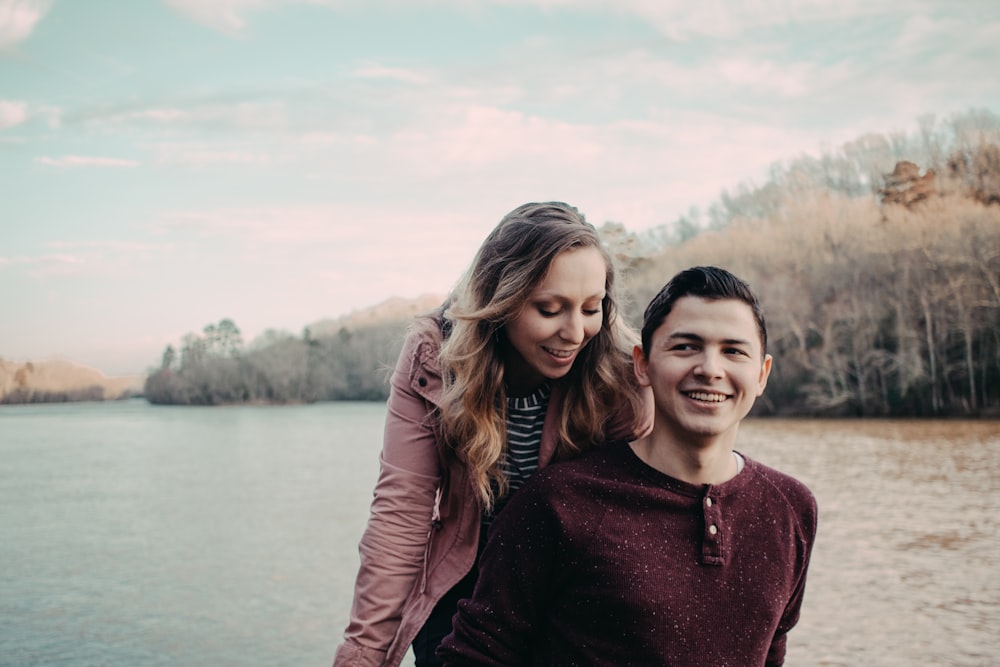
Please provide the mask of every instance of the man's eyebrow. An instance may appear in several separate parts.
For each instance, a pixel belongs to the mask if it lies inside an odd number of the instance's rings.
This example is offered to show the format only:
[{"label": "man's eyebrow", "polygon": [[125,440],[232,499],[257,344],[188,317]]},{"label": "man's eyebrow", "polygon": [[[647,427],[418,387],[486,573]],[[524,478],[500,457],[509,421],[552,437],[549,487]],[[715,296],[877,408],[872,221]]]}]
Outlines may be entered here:
[{"label": "man's eyebrow", "polygon": [[670,334],[668,338],[671,339],[682,339],[687,340],[704,341],[703,337],[696,334],[681,331],[679,332],[675,332]]},{"label": "man's eyebrow", "polygon": [[[687,340],[699,342],[704,342],[705,338],[698,334],[680,331],[672,333],[668,336],[668,340]],[[748,340],[732,338],[734,339],[725,339],[721,341],[722,344],[727,345],[736,345],[749,346],[753,344]]]}]

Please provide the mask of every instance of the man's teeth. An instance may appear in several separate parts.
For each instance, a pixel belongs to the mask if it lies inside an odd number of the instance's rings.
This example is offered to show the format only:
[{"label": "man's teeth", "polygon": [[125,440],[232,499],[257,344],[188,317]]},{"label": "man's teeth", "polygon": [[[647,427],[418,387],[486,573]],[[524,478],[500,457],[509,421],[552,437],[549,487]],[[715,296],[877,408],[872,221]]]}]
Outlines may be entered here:
[{"label": "man's teeth", "polygon": [[722,402],[726,400],[727,396],[724,394],[700,392],[688,392],[687,395],[695,400],[711,402]]}]

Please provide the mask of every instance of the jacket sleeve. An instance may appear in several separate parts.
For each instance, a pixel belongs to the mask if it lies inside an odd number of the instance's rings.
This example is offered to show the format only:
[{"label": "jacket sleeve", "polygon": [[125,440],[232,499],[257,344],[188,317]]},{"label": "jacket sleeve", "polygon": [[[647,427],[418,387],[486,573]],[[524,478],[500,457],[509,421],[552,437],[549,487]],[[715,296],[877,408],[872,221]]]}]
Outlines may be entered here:
[{"label": "jacket sleeve", "polygon": [[544,486],[533,479],[514,495],[494,524],[480,560],[478,577],[472,598],[459,602],[452,633],[443,640],[437,652],[445,666],[519,666],[544,663],[544,656],[535,655],[540,623],[546,617],[560,533],[552,512],[545,500]]},{"label": "jacket sleeve", "polygon": [[437,350],[438,344],[424,335],[410,332],[392,375],[378,479],[367,525],[360,542],[360,568],[357,576],[349,624],[333,662],[335,667],[381,665],[399,626],[404,603],[420,580],[440,474],[436,432],[432,423],[434,406],[413,388],[419,379],[421,357]]}]

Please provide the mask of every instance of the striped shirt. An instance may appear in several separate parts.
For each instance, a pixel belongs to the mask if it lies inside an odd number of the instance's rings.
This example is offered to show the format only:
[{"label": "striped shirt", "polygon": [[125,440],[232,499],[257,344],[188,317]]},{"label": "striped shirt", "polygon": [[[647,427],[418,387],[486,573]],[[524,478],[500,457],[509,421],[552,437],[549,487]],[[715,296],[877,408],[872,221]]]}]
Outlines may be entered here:
[{"label": "striped shirt", "polygon": [[538,468],[539,455],[542,432],[551,391],[550,383],[545,383],[530,395],[523,397],[507,397],[507,448],[504,469],[508,482],[508,492],[503,498],[498,498],[492,516],[484,516],[484,523],[488,524],[509,498]]}]

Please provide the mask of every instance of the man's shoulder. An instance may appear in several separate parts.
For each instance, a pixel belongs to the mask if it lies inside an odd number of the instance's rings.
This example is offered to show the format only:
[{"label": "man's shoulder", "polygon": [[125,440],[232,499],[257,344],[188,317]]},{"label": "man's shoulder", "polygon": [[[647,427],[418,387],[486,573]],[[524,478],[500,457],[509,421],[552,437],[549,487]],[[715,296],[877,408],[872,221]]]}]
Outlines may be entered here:
[{"label": "man's shoulder", "polygon": [[[573,459],[552,463],[534,473],[512,497],[506,508],[500,514],[499,520],[504,520],[505,515],[519,515],[518,523],[526,512],[539,520],[552,520],[557,525],[577,525],[583,516],[592,520],[628,493],[634,483],[618,443],[609,443],[584,453]],[[626,443],[621,443],[621,447],[627,447]]]},{"label": "man's shoulder", "polygon": [[815,496],[806,484],[793,476],[757,461],[751,460],[751,468],[761,482],[761,486],[770,491],[772,495],[784,501],[792,511],[800,516],[806,523],[815,525],[817,512],[817,504]]},{"label": "man's shoulder", "polygon": [[621,465],[625,459],[629,443],[623,440],[611,441],[583,452],[572,458],[555,462],[545,469],[558,467],[562,471],[575,471],[579,473],[588,473],[596,468],[600,468],[611,465]]},{"label": "man's shoulder", "polygon": [[618,478],[627,471],[626,461],[628,444],[622,440],[605,444],[587,451],[571,459],[555,462],[543,468],[533,475],[529,482],[549,488],[561,489],[603,484],[610,480]]},{"label": "man's shoulder", "polygon": [[748,458],[754,471],[770,484],[778,488],[798,495],[811,497],[812,493],[806,484],[798,479],[789,474],[761,462],[757,460]]}]

